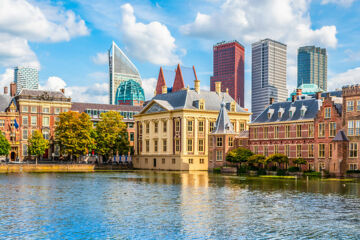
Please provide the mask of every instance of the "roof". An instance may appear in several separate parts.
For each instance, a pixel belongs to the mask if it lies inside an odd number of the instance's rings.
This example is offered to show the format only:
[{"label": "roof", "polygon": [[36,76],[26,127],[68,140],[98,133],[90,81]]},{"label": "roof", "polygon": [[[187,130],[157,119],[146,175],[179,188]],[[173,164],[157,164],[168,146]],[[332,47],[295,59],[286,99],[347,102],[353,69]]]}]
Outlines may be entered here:
[{"label": "roof", "polygon": [[18,95],[15,97],[21,99],[23,98],[30,99],[34,98],[32,99],[52,100],[63,101],[70,102],[72,98],[66,97],[64,93],[60,91],[41,90],[35,89],[22,89]]},{"label": "roof", "polygon": [[[159,94],[155,96],[152,100],[148,102],[148,105],[152,103],[160,100],[162,104],[159,104],[165,107],[164,104],[172,108],[167,110],[186,109],[199,109],[197,104],[198,104],[200,99],[203,99],[205,103],[205,110],[210,110],[219,111],[223,100],[229,110],[229,104],[236,101],[232,98],[229,94],[224,92],[218,93],[210,91],[201,90],[198,94],[195,90],[187,89],[182,90],[165,94]],[[249,113],[242,108],[236,103],[236,112]]]},{"label": "roof", "polygon": [[10,104],[12,97],[11,97],[8,95],[0,95],[0,112],[5,112],[5,111],[8,107]]},{"label": "roof", "polygon": [[342,107],[343,105],[339,103],[334,103],[334,105],[338,112],[341,117],[342,114]]},{"label": "roof", "polygon": [[117,105],[105,104],[91,103],[87,103],[73,102],[72,105],[71,109],[72,111],[85,112],[86,109],[96,109],[96,110],[100,109],[105,110],[124,111],[128,111],[139,112],[141,111],[143,107],[139,106],[125,105]]},{"label": "roof", "polygon": [[124,102],[128,100],[133,101],[140,101],[144,102],[145,100],[145,96],[144,91],[140,84],[137,82],[131,79],[129,79],[129,80],[121,82],[117,89],[116,94],[116,99],[115,104],[118,104],[119,101],[124,101]]},{"label": "roof", "polygon": [[226,108],[226,104],[223,102],[222,102],[218,117],[216,123],[214,127],[214,130],[210,133],[215,134],[235,134],[232,123],[230,121]]},{"label": "roof", "polygon": [[[131,61],[120,48],[116,45],[114,41],[113,40],[109,53],[113,59],[113,68],[115,73],[126,74],[138,76],[139,79],[141,79],[139,72],[136,67]],[[141,80],[139,83],[141,84]]]},{"label": "roof", "polygon": [[[266,108],[252,123],[267,123],[271,122],[292,121],[306,119],[314,119],[316,116],[322,104],[322,101],[317,99],[312,98],[310,99],[299,100],[292,102],[278,102],[271,105]],[[304,115],[301,115],[301,110],[305,110]],[[290,115],[290,111],[293,113]],[[281,114],[278,113],[281,112]]]},{"label": "roof", "polygon": [[349,141],[349,140],[346,135],[344,131],[342,130],[340,130],[336,135],[332,141]]}]

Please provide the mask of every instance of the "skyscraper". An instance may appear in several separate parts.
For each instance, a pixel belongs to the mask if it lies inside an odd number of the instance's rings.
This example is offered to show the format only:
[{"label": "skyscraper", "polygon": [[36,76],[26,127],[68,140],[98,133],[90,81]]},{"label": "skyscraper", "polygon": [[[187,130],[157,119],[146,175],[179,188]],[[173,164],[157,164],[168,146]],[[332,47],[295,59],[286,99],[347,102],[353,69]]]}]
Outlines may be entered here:
[{"label": "skyscraper", "polygon": [[252,44],[252,114],[252,120],[256,119],[259,114],[264,111],[265,107],[273,102],[286,101],[288,92],[286,86],[286,52],[287,46],[279,42],[269,39],[265,39]]},{"label": "skyscraper", "polygon": [[316,84],[320,88],[325,91],[327,91],[327,55],[326,50],[327,49],[313,46],[306,46],[298,48],[298,69],[297,88],[303,84]]},{"label": "skyscraper", "polygon": [[222,87],[222,91],[225,91],[227,87],[230,94],[236,101],[241,107],[244,107],[244,63],[245,60],[244,55],[244,46],[235,40],[235,41],[226,42],[224,41],[217,44],[213,46],[213,75],[210,79],[210,85],[211,91],[215,91],[215,82],[220,81]]},{"label": "skyscraper", "polygon": [[16,91],[17,95],[22,89],[37,89],[39,88],[39,84],[38,69],[30,67],[19,67],[19,66],[14,68],[14,81],[16,84]]},{"label": "skyscraper", "polygon": [[141,77],[136,67],[116,44],[112,41],[112,45],[108,52],[109,60],[109,75],[110,79],[109,90],[109,100],[110,104],[117,104],[115,95],[118,88],[121,82],[127,81],[131,79],[140,84],[142,84]]}]

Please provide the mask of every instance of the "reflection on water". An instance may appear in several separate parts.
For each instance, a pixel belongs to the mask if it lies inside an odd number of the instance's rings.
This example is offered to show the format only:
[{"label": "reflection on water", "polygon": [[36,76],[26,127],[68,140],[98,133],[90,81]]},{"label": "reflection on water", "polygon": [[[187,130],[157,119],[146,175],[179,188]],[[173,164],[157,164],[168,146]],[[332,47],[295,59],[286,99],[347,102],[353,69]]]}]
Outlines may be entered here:
[{"label": "reflection on water", "polygon": [[124,173],[39,174],[0,175],[0,239],[182,239],[354,239],[360,239],[360,183],[316,180],[297,180],[269,179],[214,175],[204,172],[195,173],[139,171]]}]

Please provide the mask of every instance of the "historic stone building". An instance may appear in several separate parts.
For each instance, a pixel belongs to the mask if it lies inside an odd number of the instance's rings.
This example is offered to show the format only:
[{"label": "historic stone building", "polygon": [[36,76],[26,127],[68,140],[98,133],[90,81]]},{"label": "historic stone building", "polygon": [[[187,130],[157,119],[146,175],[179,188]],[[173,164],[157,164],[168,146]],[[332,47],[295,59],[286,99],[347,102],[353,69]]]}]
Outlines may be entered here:
[{"label": "historic stone building", "polygon": [[[156,95],[135,118],[136,127],[135,146],[135,157],[133,163],[135,168],[146,169],[177,170],[208,170],[208,141],[209,133],[213,131],[220,109],[221,103],[224,102],[225,106],[229,112],[229,119],[234,127],[234,131],[238,133],[243,130],[247,129],[249,120],[251,114],[239,106],[231,96],[226,92],[221,92],[221,83],[217,82],[216,92],[200,90],[200,81],[197,79],[194,67],[193,74],[182,75],[178,65],[178,74],[174,81],[173,87],[169,93],[164,80],[162,77],[158,78],[163,82],[159,82],[157,86]],[[195,84],[195,89],[184,88],[184,81],[190,82],[190,78]],[[161,88],[162,93],[159,92]]]}]

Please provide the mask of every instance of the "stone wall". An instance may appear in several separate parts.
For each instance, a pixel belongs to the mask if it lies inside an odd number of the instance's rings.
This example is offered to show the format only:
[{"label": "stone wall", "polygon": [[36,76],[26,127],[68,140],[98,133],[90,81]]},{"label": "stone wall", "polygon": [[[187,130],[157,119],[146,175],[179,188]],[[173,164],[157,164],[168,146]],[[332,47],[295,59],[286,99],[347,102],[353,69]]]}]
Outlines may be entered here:
[{"label": "stone wall", "polygon": [[32,172],[36,173],[37,172],[93,172],[94,170],[94,165],[88,164],[35,164],[0,164],[0,173],[13,173]]}]

